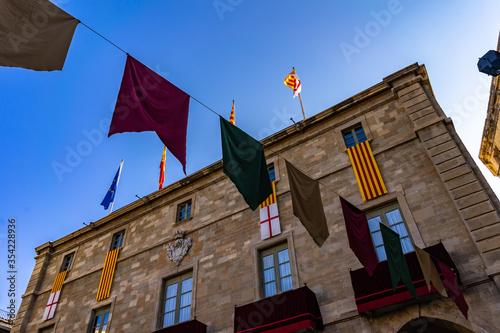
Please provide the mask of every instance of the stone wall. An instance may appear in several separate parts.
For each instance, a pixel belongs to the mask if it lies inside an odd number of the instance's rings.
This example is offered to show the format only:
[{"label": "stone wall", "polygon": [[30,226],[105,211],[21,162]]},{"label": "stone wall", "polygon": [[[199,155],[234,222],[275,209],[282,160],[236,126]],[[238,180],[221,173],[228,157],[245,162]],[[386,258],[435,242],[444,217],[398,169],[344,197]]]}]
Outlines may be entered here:
[{"label": "stone wall", "polygon": [[[190,270],[194,271],[194,292],[191,316],[208,325],[208,332],[233,332],[234,306],[250,303],[262,298],[259,274],[259,250],[288,241],[295,289],[305,283],[316,293],[325,324],[325,332],[396,332],[410,320],[424,316],[452,321],[475,332],[491,331],[500,326],[500,294],[494,279],[500,259],[500,221],[494,195],[486,184],[480,181],[475,166],[452,130],[452,126],[434,101],[424,67],[414,64],[386,78],[383,82],[335,106],[265,139],[267,159],[274,162],[278,178],[277,189],[282,234],[264,241],[260,240],[259,213],[249,209],[234,186],[222,172],[219,162],[200,172],[117,211],[97,223],[93,229],[86,227],[62,239],[39,247],[36,266],[19,312],[13,332],[33,332],[53,323],[57,332],[87,332],[93,310],[110,303],[111,311],[109,332],[151,332],[158,328],[158,313],[161,309],[162,280]],[[348,270],[360,268],[360,264],[349,248],[338,196],[342,196],[363,210],[394,202],[399,202],[414,243],[422,248],[442,241],[460,271],[465,287],[464,295],[470,307],[470,320],[466,321],[450,299],[441,299],[404,308],[373,318],[361,318],[357,312]],[[321,192],[330,236],[319,249],[293,213],[284,158],[321,183]],[[363,203],[342,137],[342,130],[358,123],[363,125],[388,191],[385,195]],[[104,261],[113,233],[124,229],[126,234],[124,245],[119,255],[110,297],[97,303],[95,298]],[[74,264],[66,279],[54,319],[42,323],[43,312],[64,255],[76,250]],[[174,232],[183,228],[193,240],[193,246],[178,267],[167,257],[167,246],[174,242]],[[188,199],[193,201],[193,218],[175,224],[176,205]]]}]

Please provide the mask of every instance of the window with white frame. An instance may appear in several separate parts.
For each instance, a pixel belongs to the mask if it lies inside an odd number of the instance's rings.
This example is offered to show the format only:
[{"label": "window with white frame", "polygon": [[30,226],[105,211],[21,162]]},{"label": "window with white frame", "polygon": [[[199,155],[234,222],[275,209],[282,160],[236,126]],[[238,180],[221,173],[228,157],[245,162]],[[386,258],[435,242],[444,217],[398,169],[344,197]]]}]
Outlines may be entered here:
[{"label": "window with white frame", "polygon": [[363,128],[361,124],[354,125],[356,126],[350,128],[343,131],[342,132],[345,142],[347,148],[349,148],[363,142],[367,140],[367,137]]},{"label": "window with white frame", "polygon": [[394,231],[399,234],[403,252],[406,253],[414,251],[411,238],[410,238],[404,218],[399,206],[396,202],[383,207],[371,210],[367,212],[367,218],[372,238],[379,261],[387,260],[387,258],[380,229],[380,222],[391,228]]},{"label": "window with white frame", "polygon": [[94,310],[92,322],[92,328],[90,332],[93,333],[105,333],[109,330],[107,330],[109,318],[110,306],[107,306],[96,310]]},{"label": "window with white frame", "polygon": [[272,182],[276,181],[276,176],[274,164],[273,162],[272,164],[268,165],[268,169],[270,181]]},{"label": "window with white frame", "polygon": [[280,245],[261,251],[262,279],[264,293],[264,297],[272,296],[273,295],[284,292],[293,288],[292,276],[291,269],[289,252],[287,243],[285,243]]},{"label": "window with white frame", "polygon": [[62,272],[70,270],[74,257],[75,253],[74,252],[65,256],[62,263],[61,267],[60,272]]},{"label": "window with white frame", "polygon": [[176,221],[179,222],[189,219],[192,215],[192,202],[193,201],[189,200],[187,201],[182,203],[178,205],[177,210],[177,216]]},{"label": "window with white frame", "polygon": [[191,271],[182,275],[169,279],[164,282],[164,290],[162,299],[163,303],[162,320],[161,318],[162,326],[160,327],[166,327],[190,320],[191,314],[192,295],[193,285],[193,272]]},{"label": "window with white frame", "polygon": [[124,230],[114,234],[112,239],[111,250],[114,250],[123,246],[125,232]]}]

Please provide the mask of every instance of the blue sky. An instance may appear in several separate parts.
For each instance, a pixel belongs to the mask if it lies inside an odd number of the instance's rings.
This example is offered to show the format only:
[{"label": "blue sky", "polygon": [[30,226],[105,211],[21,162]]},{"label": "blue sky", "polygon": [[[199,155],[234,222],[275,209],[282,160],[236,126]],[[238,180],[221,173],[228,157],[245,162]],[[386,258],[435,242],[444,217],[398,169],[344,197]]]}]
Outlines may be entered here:
[{"label": "blue sky", "polygon": [[[301,119],[300,103],[283,83],[285,76],[295,67],[303,85],[302,96],[307,117],[320,112],[379,82],[386,76],[415,62],[426,65],[436,97],[446,114],[452,118],[459,134],[496,193],[500,193],[499,180],[492,177],[477,159],[487,106],[491,78],[477,71],[476,61],[487,51],[496,48],[499,31],[498,18],[500,2],[491,0],[478,4],[468,1],[393,0],[387,1],[271,1],[227,0],[203,1],[118,0],[98,1],[54,0],[60,7],[106,37],[186,92],[225,117],[229,117],[232,101],[236,99],[236,124],[259,140],[292,124],[288,118]],[[38,72],[22,69],[0,67],[0,131],[2,135],[0,173],[0,266],[2,274],[7,271],[6,220],[15,218],[17,225],[18,306],[34,265],[35,247],[60,238],[107,214],[100,205],[121,160],[125,160],[115,203],[115,210],[156,190],[163,144],[153,132],[119,134],[106,138],[127,56],[83,26],[78,25],[62,72]],[[191,99],[187,144],[187,170],[189,175],[221,158],[219,121],[215,115]],[[165,186],[183,177],[181,164],[167,153]],[[6,308],[8,303],[6,278],[0,278],[0,308]],[[54,166],[66,165],[66,172],[55,171]]]}]

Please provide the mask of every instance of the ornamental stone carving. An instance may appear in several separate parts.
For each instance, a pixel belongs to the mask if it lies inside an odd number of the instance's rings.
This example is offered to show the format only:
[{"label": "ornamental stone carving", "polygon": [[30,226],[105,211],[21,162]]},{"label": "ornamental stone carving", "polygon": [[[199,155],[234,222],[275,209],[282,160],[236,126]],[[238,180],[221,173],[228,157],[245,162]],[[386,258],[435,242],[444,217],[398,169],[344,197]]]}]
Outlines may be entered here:
[{"label": "ornamental stone carving", "polygon": [[193,243],[193,238],[184,239],[186,231],[184,230],[177,230],[174,235],[176,241],[171,245],[167,245],[167,253],[170,259],[178,266],[182,260],[187,254]]}]

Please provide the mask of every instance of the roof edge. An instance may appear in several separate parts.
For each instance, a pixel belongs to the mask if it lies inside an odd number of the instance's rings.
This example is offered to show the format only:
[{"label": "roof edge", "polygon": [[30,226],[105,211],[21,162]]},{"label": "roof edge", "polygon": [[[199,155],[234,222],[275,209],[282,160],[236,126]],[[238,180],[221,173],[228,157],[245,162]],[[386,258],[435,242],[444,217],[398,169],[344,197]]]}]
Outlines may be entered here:
[{"label": "roof edge", "polygon": [[[385,91],[390,90],[395,86],[394,82],[412,74],[416,76],[420,75],[426,82],[430,86],[425,65],[420,65],[416,62],[398,71],[383,78],[382,82],[376,84],[329,108],[269,136],[259,141],[267,148],[322,121],[323,120],[361,103]],[[36,253],[39,254],[47,248],[53,248],[63,244],[77,237],[92,231],[92,230],[133,211],[152,201],[172,193],[181,188],[204,178],[209,175],[222,169],[222,160],[219,160],[165,187],[131,203],[94,222],[92,227],[87,226],[54,241],[45,243],[35,248]]]}]

